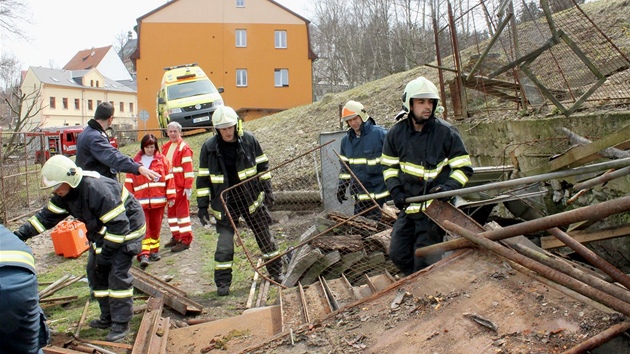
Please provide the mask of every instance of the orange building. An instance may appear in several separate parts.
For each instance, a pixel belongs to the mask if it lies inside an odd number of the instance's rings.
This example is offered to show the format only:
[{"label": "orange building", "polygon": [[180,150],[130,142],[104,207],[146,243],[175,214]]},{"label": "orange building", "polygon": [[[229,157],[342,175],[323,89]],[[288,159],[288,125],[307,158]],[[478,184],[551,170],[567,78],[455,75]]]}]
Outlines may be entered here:
[{"label": "orange building", "polygon": [[309,33],[309,21],[272,0],[173,0],[137,19],[138,47],[133,57],[137,70],[138,111],[147,110],[150,115],[146,125],[149,129],[158,127],[156,115],[156,99],[165,67],[197,62],[217,87],[224,87],[223,97],[225,104],[235,109],[246,121],[297,106],[312,103],[312,62],[316,57],[310,48]]}]

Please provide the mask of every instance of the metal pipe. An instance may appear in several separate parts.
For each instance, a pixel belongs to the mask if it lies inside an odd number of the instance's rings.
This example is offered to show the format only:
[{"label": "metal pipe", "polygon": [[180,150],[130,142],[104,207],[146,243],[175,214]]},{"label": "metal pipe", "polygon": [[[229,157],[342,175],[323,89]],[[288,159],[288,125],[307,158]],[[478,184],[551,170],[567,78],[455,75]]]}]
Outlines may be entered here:
[{"label": "metal pipe", "polygon": [[554,172],[504,181],[491,183],[449,191],[411,197],[406,199],[406,203],[413,203],[425,201],[431,199],[440,199],[450,197],[457,195],[461,195],[513,187],[534,183],[555,179],[590,173],[597,172],[614,168],[618,168],[630,166],[630,158],[624,158],[611,161],[570,169]]},{"label": "metal pipe", "polygon": [[567,275],[562,273],[524,256],[513,250],[502,246],[477,234],[455,224],[449,221],[445,221],[444,225],[448,230],[456,233],[476,244],[487,249],[492,252],[526,267],[545,277],[609,307],[628,316],[630,313],[630,304],[585,284]]},{"label": "metal pipe", "polygon": [[575,278],[580,281],[595,288],[620,299],[630,304],[630,293],[628,290],[614,284],[609,283],[598,277],[580,270],[552,255],[541,252],[521,244],[515,243],[508,245],[520,253],[545,265]]},{"label": "metal pipe", "polygon": [[[509,226],[499,229],[481,233],[480,235],[494,241],[529,233],[537,232],[564,225],[586,220],[592,220],[603,219],[610,215],[623,212],[630,210],[630,196],[626,196],[594,205],[580,208]],[[417,249],[414,254],[418,257],[423,257],[448,251],[463,248],[469,247],[473,244],[465,239],[460,238]]]},{"label": "metal pipe", "polygon": [[630,321],[624,321],[620,323],[612,326],[596,335],[581,343],[563,352],[562,354],[576,354],[585,353],[589,350],[596,348],[629,330],[630,330]]},{"label": "metal pipe", "polygon": [[630,174],[630,166],[628,166],[602,175],[576,184],[572,187],[574,191],[579,191],[585,189],[587,189],[599,184],[602,184],[613,179],[623,177]]},{"label": "metal pipe", "polygon": [[630,289],[630,277],[605,260],[561,230],[557,228],[546,230],[581,256],[592,265],[595,266],[610,276],[628,289]]}]

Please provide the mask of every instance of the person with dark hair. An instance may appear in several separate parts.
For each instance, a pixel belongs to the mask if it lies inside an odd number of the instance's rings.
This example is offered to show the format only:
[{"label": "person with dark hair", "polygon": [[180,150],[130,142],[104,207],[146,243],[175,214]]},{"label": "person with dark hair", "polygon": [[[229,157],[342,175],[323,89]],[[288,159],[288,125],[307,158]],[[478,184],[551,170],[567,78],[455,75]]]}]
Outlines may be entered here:
[{"label": "person with dark hair", "polygon": [[171,252],[180,252],[189,249],[193,240],[193,236],[190,215],[190,201],[192,193],[192,186],[194,181],[193,160],[193,152],[189,145],[182,139],[182,126],[177,122],[170,122],[167,127],[169,139],[162,147],[163,152],[170,164],[175,187],[175,203],[168,208],[167,214],[169,226],[172,234],[172,239],[163,247],[171,249]]},{"label": "person with dark hair", "polygon": [[3,353],[43,354],[41,348],[47,345],[49,338],[49,330],[46,324],[46,318],[39,304],[38,284],[34,258],[31,249],[21,240],[3,225],[0,225],[0,317],[2,321],[0,328],[0,348]]},{"label": "person with dark hair", "polygon": [[144,240],[142,242],[142,251],[138,254],[137,259],[140,263],[141,268],[145,268],[149,265],[149,261],[157,261],[161,259],[159,252],[160,244],[160,234],[162,222],[166,205],[173,206],[175,202],[175,186],[169,163],[165,156],[159,152],[157,137],[152,134],[146,134],[141,141],[141,149],[134,158],[135,161],[155,172],[161,175],[159,179],[150,181],[143,177],[128,173],[125,182],[125,186],[138,200],[143,208],[145,215],[147,230]]},{"label": "person with dark hair", "polygon": [[103,102],[98,105],[93,119],[89,121],[83,131],[78,135],[76,145],[77,150],[76,157],[76,164],[84,170],[95,171],[104,176],[115,179],[118,172],[125,172],[143,176],[150,180],[154,180],[160,177],[157,173],[147,168],[136,162],[130,157],[123,154],[109,142],[109,138],[106,132],[111,126],[114,118],[114,106],[109,102]]},{"label": "person with dark hair", "polygon": [[87,238],[90,244],[86,268],[87,277],[94,296],[98,302],[101,312],[100,317],[89,322],[91,328],[111,329],[105,340],[115,342],[123,340],[129,331],[129,324],[133,315],[133,277],[130,272],[133,259],[140,251],[143,239],[146,231],[145,218],[142,207],[132,195],[116,181],[110,178],[105,178],[96,172],[83,170],[67,157],[62,155],[55,155],[44,164],[41,170],[43,188],[52,188],[53,195],[45,207],[31,217],[14,232],[21,240],[26,240],[56,226],[60,222],[70,216],[86,224]]},{"label": "person with dark hair", "polygon": [[471,159],[456,128],[434,115],[443,109],[439,104],[440,97],[436,86],[424,77],[419,77],[407,83],[402,97],[403,110],[398,117],[407,116],[392,127],[387,133],[383,148],[382,160],[384,178],[395,205],[400,211],[392,230],[389,256],[392,261],[405,275],[409,275],[432,264],[439,260],[439,256],[425,257],[415,257],[416,249],[441,242],[445,232],[423,213],[433,200],[417,203],[407,203],[407,198],[462,188],[473,174]]}]

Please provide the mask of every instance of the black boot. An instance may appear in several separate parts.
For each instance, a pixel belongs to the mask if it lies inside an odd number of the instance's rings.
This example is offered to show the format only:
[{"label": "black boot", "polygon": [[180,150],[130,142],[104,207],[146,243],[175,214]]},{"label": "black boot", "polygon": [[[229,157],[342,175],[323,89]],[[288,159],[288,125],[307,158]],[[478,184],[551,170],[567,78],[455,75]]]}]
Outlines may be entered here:
[{"label": "black boot", "polygon": [[101,318],[92,320],[88,323],[89,327],[94,328],[102,329],[106,329],[111,328],[112,324],[111,320]]},{"label": "black boot", "polygon": [[121,323],[113,322],[112,325],[111,329],[107,336],[106,336],[105,340],[111,342],[118,342],[123,340],[128,333],[129,331],[129,324],[127,323]]}]

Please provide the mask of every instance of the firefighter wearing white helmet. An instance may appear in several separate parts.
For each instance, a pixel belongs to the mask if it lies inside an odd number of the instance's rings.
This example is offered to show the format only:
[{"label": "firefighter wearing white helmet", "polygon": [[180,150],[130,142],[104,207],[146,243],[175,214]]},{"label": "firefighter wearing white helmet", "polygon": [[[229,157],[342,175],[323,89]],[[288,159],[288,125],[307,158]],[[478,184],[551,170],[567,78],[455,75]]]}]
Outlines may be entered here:
[{"label": "firefighter wearing white helmet", "polygon": [[422,212],[434,201],[408,202],[408,198],[458,189],[465,186],[473,172],[470,157],[456,128],[441,119],[434,117],[440,99],[437,88],[432,82],[421,76],[409,82],[406,86],[402,96],[403,108],[407,116],[394,125],[388,132],[384,143],[382,160],[385,182],[396,207],[402,211],[394,224],[390,246],[390,258],[406,276],[439,260],[439,256],[425,257],[415,257],[415,249],[441,242],[444,232]]},{"label": "firefighter wearing white helmet", "polygon": [[341,205],[347,199],[346,192],[348,188],[354,200],[354,214],[360,214],[365,217],[378,221],[381,217],[381,207],[390,198],[383,177],[383,172],[381,164],[381,158],[383,142],[386,134],[386,129],[376,124],[373,118],[369,116],[363,105],[359,102],[351,100],[344,105],[342,112],[342,121],[346,122],[349,128],[346,134],[341,140],[340,151],[341,164],[337,192],[337,200]]},{"label": "firefighter wearing white helmet", "polygon": [[90,245],[86,269],[90,286],[99,304],[101,313],[99,318],[90,321],[89,326],[95,328],[111,328],[105,339],[109,341],[122,341],[129,331],[129,322],[133,315],[133,293],[132,276],[129,272],[133,257],[140,252],[142,240],[146,231],[144,213],[138,201],[114,179],[101,176],[96,172],[83,170],[67,157],[59,155],[50,158],[41,169],[43,188],[53,188],[54,194],[49,203],[14,232],[20,239],[25,240],[54,227],[69,215],[86,224],[87,235]]},{"label": "firefighter wearing white helmet", "polygon": [[[243,131],[236,112],[231,107],[221,106],[213,114],[213,125],[218,133],[203,144],[200,151],[199,170],[196,181],[197,192],[198,216],[203,226],[209,224],[211,212],[216,220],[216,231],[219,235],[214,258],[214,278],[218,296],[227,296],[232,282],[232,269],[234,253],[234,229],[230,220],[237,222],[241,215],[252,230],[265,260],[273,259],[279,254],[277,245],[269,230],[270,216],[267,208],[272,208],[274,200],[270,178],[268,159],[254,135]],[[279,284],[284,280],[281,270],[282,262],[279,258],[266,264],[271,279]],[[229,188],[228,193],[221,193]],[[228,208],[224,208],[224,200]],[[238,184],[237,188],[230,188]]]}]

